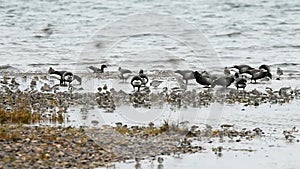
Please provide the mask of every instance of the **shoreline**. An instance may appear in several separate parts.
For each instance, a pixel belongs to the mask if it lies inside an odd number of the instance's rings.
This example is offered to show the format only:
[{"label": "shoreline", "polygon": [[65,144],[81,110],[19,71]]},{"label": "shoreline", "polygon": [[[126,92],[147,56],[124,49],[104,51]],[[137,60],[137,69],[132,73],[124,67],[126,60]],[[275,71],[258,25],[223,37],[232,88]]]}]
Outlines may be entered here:
[{"label": "shoreline", "polygon": [[[253,152],[258,151],[242,144],[255,142],[263,138],[269,138],[260,128],[235,130],[233,125],[223,124],[215,130],[208,125],[200,126],[195,125],[190,128],[182,127],[172,124],[165,124],[159,127],[147,126],[149,127],[120,125],[117,127],[105,126],[102,128],[92,128],[86,129],[82,128],[62,127],[25,126],[23,125],[0,125],[0,136],[1,157],[0,166],[5,168],[34,167],[40,168],[57,167],[91,168],[112,166],[116,163],[137,159],[143,160],[148,159],[153,161],[160,156],[180,156],[183,154],[206,153],[213,153],[218,156],[222,156],[223,151],[242,152]],[[241,148],[228,147],[220,145],[226,143],[230,144],[230,142],[238,145]],[[299,143],[299,138],[290,142]]]}]

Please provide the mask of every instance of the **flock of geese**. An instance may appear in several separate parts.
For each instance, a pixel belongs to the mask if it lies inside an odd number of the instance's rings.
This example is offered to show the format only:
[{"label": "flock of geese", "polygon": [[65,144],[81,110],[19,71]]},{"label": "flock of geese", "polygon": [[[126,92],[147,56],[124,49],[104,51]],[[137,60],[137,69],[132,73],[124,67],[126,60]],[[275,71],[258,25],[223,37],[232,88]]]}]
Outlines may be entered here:
[{"label": "flock of geese", "polygon": [[[265,64],[262,65],[257,68],[254,68],[248,65],[243,64],[239,65],[235,65],[231,67],[225,67],[223,74],[220,75],[212,74],[206,71],[198,72],[200,71],[184,70],[177,70],[173,72],[180,75],[185,82],[185,85],[188,85],[189,80],[195,79],[197,83],[205,87],[209,88],[213,88],[216,86],[221,86],[225,88],[229,87],[230,85],[234,83],[237,89],[245,89],[247,85],[247,79],[250,78],[250,83],[256,83],[257,80],[267,78],[272,79],[272,75],[271,73],[270,66]],[[142,69],[136,75],[130,70],[119,67],[118,70],[118,76],[124,83],[131,77],[130,83],[132,86],[134,91],[137,89],[139,92],[141,87],[145,87],[148,83],[149,79]],[[81,85],[82,81],[81,77],[72,73],[68,71],[58,71],[50,67],[48,71],[49,74],[55,74],[60,76],[59,80],[61,86],[66,86],[71,84],[75,79]],[[90,66],[87,68],[91,70],[95,73],[104,73],[107,66],[102,64],[100,68],[94,66]],[[153,80],[150,84],[150,86],[157,87],[164,81]],[[283,74],[283,71],[279,68],[277,68],[277,73],[278,77],[277,80],[280,80],[280,78]]]}]

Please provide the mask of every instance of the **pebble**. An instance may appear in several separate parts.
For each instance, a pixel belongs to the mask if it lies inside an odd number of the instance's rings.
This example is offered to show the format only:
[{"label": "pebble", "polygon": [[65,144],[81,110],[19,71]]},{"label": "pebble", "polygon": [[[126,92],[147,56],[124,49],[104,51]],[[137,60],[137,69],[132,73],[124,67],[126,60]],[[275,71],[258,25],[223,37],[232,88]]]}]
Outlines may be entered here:
[{"label": "pebble", "polygon": [[[13,164],[14,168],[18,168],[28,166],[51,168],[64,168],[68,167],[75,168],[92,168],[106,166],[112,163],[135,159],[136,157],[148,159],[162,155],[166,155],[190,153],[200,153],[206,150],[205,146],[190,144],[196,140],[200,141],[204,139],[210,139],[209,143],[214,143],[222,133],[222,139],[229,142],[234,138],[239,142],[251,140],[257,136],[259,137],[263,136],[261,129],[257,128],[253,129],[261,132],[259,136],[256,132],[245,132],[245,129],[237,130],[233,129],[233,125],[225,124],[231,128],[222,129],[223,125],[218,129],[194,127],[186,133],[193,133],[184,136],[181,132],[182,128],[171,127],[170,123],[159,127],[146,127],[142,126],[126,127],[126,124],[115,127],[109,126],[101,129],[97,128],[88,128],[84,129],[80,128],[64,127],[50,127],[42,126],[38,127],[30,126],[6,125],[1,124],[0,127],[0,149],[1,147],[0,157],[3,157],[0,163],[0,167],[9,168]],[[216,150],[220,152],[223,147],[217,147]],[[211,132],[206,132],[207,129]],[[31,132],[29,135],[27,131]]]}]

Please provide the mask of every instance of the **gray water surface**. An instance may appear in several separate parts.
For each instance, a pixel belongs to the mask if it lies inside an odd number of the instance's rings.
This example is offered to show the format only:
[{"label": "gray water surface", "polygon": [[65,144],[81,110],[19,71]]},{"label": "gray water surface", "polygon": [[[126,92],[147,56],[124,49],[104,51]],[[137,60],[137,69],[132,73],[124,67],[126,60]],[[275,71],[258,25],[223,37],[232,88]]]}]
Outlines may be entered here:
[{"label": "gray water surface", "polygon": [[[193,0],[184,2],[178,1],[137,0],[133,1],[76,1],[72,0],[58,1],[27,1],[23,0],[15,1],[1,0],[0,5],[0,60],[0,66],[9,65],[20,71],[40,71],[45,72],[50,66],[80,71],[87,71],[86,67],[90,65],[98,66],[103,63],[109,64],[109,70],[117,70],[118,66],[134,69],[176,69],[180,68],[193,69],[203,69],[216,66],[214,61],[210,62],[204,53],[195,54],[182,40],[186,37],[185,33],[195,33],[195,37],[201,32],[216,52],[219,59],[218,67],[230,66],[234,64],[245,63],[255,66],[265,63],[275,67],[280,66],[287,72],[298,72],[299,67],[300,35],[300,5],[298,0],[284,1],[274,0],[270,1],[258,0],[247,2],[241,0],[233,1],[203,1]],[[123,22],[127,17],[146,13],[158,14],[178,18],[187,23],[183,26],[179,25],[181,29],[174,29],[174,34],[178,34],[178,38],[171,36],[165,36],[165,27],[161,31],[162,35],[154,34],[148,34],[133,36],[124,36],[122,40],[114,43],[114,47],[105,54],[102,50],[114,37],[119,36],[123,33],[128,31],[128,22]],[[170,21],[154,16],[151,20],[161,22],[157,27]],[[143,28],[148,29],[149,20],[139,25],[137,29]],[[171,21],[169,27],[175,28],[177,23]],[[115,23],[118,27],[114,30],[109,28]],[[90,48],[99,49],[89,54]],[[130,28],[134,34],[135,29]],[[188,32],[197,30],[200,32]],[[44,31],[45,27],[50,29]],[[190,30],[192,26],[194,30]]]}]

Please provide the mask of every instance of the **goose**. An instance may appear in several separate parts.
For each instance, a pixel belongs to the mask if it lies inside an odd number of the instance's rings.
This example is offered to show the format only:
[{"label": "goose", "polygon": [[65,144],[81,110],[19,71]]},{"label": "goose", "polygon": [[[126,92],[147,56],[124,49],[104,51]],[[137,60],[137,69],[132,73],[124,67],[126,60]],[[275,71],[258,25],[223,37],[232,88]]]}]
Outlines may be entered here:
[{"label": "goose", "polygon": [[256,83],[256,80],[261,79],[266,77],[270,77],[268,78],[272,79],[272,74],[269,72],[265,71],[261,69],[257,70],[259,69],[252,69],[254,70],[250,70],[246,72],[251,75],[251,83],[254,79],[254,83]]},{"label": "goose", "polygon": [[202,85],[207,86],[211,85],[212,82],[211,78],[210,78],[206,76],[204,76],[197,71],[195,71],[194,74],[194,76],[196,80],[196,82]]},{"label": "goose", "polygon": [[142,86],[146,86],[146,84],[147,84],[149,80],[147,76],[145,75],[143,70],[142,69],[139,71],[139,75],[143,81]]},{"label": "goose", "polygon": [[79,75],[74,75],[73,73],[66,71],[58,71],[54,70],[51,66],[48,71],[49,74],[55,74],[60,76],[60,84],[61,86],[65,85],[65,82],[69,82],[69,85],[74,79],[77,80],[80,84],[81,86],[82,81],[81,77],[77,76]]},{"label": "goose", "polygon": [[55,74],[60,76],[60,77],[59,81],[60,79],[60,85],[63,85],[64,84],[64,80],[63,75],[66,71],[57,71],[52,68],[51,66],[48,71],[49,74]]},{"label": "goose", "polygon": [[87,67],[93,71],[93,73],[104,73],[104,69],[108,67],[105,65],[101,65],[101,68],[99,68],[92,66]]},{"label": "goose", "polygon": [[247,81],[243,75],[242,77],[238,77],[235,81],[235,85],[238,91],[239,88],[243,88],[241,89],[245,90],[245,88],[247,85],[247,83],[246,85]]},{"label": "goose", "polygon": [[63,81],[65,85],[65,82],[68,82],[70,87],[70,83],[74,80],[74,76],[72,72],[67,72],[63,73]]},{"label": "goose", "polygon": [[268,71],[266,72],[270,72],[270,70],[271,70],[269,65],[264,64],[260,66],[259,69],[264,70]]},{"label": "goose", "polygon": [[131,80],[131,85],[133,86],[134,92],[136,87],[138,88],[138,91],[140,91],[140,89],[141,85],[142,87],[143,82],[142,78],[139,76],[134,76]]},{"label": "goose", "polygon": [[239,74],[247,73],[249,70],[253,70],[254,68],[248,65],[241,64],[243,65],[235,65],[232,67],[230,68],[234,68],[239,70]]}]

